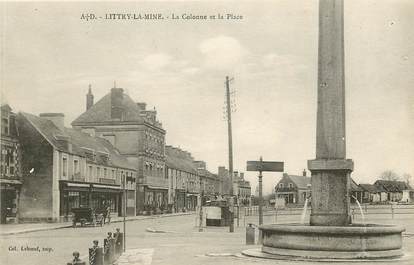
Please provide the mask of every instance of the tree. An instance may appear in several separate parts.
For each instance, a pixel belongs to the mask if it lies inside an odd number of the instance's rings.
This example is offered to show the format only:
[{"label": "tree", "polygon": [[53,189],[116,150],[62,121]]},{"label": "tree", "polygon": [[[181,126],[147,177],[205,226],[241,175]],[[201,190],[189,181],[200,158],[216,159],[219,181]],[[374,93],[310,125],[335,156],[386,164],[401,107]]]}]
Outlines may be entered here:
[{"label": "tree", "polygon": [[401,180],[401,178],[398,174],[391,170],[387,170],[383,172],[382,172],[379,177],[379,179],[384,180],[397,181]]},{"label": "tree", "polygon": [[406,185],[410,185],[410,184],[412,180],[412,175],[408,174],[409,173],[405,173],[402,175],[402,179],[408,184]]}]

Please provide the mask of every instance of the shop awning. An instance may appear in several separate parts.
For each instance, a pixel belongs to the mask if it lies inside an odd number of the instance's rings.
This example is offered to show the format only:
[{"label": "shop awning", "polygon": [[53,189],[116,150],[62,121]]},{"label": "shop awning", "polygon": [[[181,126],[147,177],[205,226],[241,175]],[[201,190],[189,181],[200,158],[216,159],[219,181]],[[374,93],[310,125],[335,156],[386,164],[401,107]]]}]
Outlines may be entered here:
[{"label": "shop awning", "polygon": [[168,187],[161,187],[149,185],[147,185],[148,188],[158,190],[168,190]]},{"label": "shop awning", "polygon": [[85,184],[81,183],[67,183],[67,186],[70,187],[84,187],[89,188],[90,186],[90,184],[86,184],[85,182]]},{"label": "shop awning", "polygon": [[106,185],[96,184],[92,184],[93,189],[93,192],[110,193],[119,193],[123,191],[120,186],[114,185]]},{"label": "shop awning", "polygon": [[68,191],[81,192],[88,192],[90,189],[90,184],[84,183],[80,183],[64,182],[61,181],[61,186],[60,186],[62,190]]},{"label": "shop awning", "polygon": [[120,190],[121,188],[120,186],[114,185],[107,185],[93,184],[92,186],[95,188],[100,188],[111,189]]},{"label": "shop awning", "polygon": [[0,178],[0,184],[5,184],[18,185],[22,185],[22,182],[18,180],[8,179],[6,179]]}]

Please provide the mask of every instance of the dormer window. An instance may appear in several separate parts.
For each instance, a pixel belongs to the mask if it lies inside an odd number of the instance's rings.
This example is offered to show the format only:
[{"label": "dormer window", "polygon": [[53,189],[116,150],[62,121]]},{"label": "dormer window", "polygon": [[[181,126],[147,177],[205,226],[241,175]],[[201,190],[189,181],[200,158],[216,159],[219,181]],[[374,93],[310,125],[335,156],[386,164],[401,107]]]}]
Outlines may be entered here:
[{"label": "dormer window", "polygon": [[293,188],[293,183],[289,183],[289,188]]},{"label": "dormer window", "polygon": [[284,188],[284,184],[282,183],[280,183],[279,186],[279,188]]},{"label": "dormer window", "polygon": [[2,134],[7,135],[9,135],[9,121],[8,117],[2,117]]}]

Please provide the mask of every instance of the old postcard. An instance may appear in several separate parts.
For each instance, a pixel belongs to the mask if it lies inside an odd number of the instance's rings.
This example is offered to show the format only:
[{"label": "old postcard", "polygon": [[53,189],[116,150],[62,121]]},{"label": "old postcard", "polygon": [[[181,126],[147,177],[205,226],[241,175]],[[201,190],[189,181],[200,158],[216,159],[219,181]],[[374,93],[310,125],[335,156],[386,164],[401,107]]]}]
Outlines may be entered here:
[{"label": "old postcard", "polygon": [[414,2],[409,0],[313,0],[260,0],[256,1],[107,1],[0,2],[1,169],[0,184],[0,264],[88,264],[92,265],[127,264],[165,265],[194,264],[314,264],[321,262],[362,263],[381,261],[413,265],[414,229],[414,31],[413,26]]}]

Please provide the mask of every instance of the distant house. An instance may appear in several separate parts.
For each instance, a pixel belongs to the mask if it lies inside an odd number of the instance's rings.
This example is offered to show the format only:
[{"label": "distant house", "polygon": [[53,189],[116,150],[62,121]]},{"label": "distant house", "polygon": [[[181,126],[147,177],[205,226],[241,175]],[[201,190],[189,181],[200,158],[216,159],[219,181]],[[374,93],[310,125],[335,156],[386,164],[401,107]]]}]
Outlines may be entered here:
[{"label": "distant house", "polygon": [[406,182],[400,181],[382,180],[378,180],[373,184],[380,187],[381,187],[386,191],[387,195],[387,200],[393,202],[400,202],[398,201],[410,202],[414,200],[414,191]]},{"label": "distant house", "polygon": [[[304,204],[306,199],[311,195],[311,177],[306,176],[306,172],[304,169],[302,176],[296,175],[290,175],[284,172],[282,179],[278,183],[275,188],[275,200],[277,201],[283,199],[285,204]],[[356,198],[359,202],[363,201],[364,190],[357,184],[351,178],[351,203],[356,203]]]},{"label": "distant house", "polygon": [[363,195],[364,191],[362,187],[361,187],[357,184],[356,183],[352,178],[351,181],[351,195],[350,199],[351,203],[356,203],[356,200],[361,203],[363,202]]},{"label": "distant house", "polygon": [[375,203],[382,202],[387,200],[387,194],[383,187],[372,184],[359,184],[359,185],[363,190],[363,195],[362,202],[365,203]]},{"label": "distant house", "polygon": [[284,172],[282,179],[278,183],[275,188],[276,200],[282,198],[285,200],[285,204],[303,204],[308,197],[310,196],[311,192],[311,178],[306,175],[306,171],[304,171],[302,176],[294,175],[290,175]]}]

